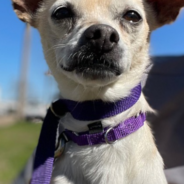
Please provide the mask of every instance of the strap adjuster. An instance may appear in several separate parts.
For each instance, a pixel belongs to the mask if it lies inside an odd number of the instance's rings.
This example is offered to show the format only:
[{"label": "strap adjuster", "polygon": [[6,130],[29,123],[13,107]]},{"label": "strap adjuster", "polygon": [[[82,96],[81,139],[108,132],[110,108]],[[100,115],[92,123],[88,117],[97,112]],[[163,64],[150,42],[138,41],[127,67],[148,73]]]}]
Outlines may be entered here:
[{"label": "strap adjuster", "polygon": [[103,127],[101,121],[99,121],[89,124],[88,125],[89,130],[89,134],[94,134],[103,132]]}]

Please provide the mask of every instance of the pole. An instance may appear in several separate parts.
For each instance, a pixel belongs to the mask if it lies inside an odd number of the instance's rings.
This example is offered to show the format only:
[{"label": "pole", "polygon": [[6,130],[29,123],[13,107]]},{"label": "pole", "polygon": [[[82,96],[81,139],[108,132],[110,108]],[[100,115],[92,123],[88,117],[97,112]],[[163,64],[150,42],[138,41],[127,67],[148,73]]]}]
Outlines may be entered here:
[{"label": "pole", "polygon": [[23,44],[22,55],[21,63],[19,84],[18,97],[18,118],[22,119],[25,116],[24,111],[26,106],[27,90],[28,76],[29,60],[30,56],[31,40],[31,28],[29,24],[27,24],[26,27],[25,31]]}]

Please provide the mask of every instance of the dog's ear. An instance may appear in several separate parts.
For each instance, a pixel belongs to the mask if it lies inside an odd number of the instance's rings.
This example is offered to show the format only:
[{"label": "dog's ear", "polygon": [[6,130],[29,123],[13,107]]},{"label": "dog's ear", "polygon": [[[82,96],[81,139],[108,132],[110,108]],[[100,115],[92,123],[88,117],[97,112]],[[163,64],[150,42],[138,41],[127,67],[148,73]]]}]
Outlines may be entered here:
[{"label": "dog's ear", "polygon": [[35,26],[34,17],[35,14],[40,5],[43,0],[12,0],[14,10],[17,15],[21,20],[30,24],[33,26]]},{"label": "dog's ear", "polygon": [[156,13],[157,25],[158,23],[157,27],[159,27],[165,24],[168,24],[174,21],[177,17],[182,7],[184,7],[184,0],[146,0],[147,2],[151,4],[153,8]]}]

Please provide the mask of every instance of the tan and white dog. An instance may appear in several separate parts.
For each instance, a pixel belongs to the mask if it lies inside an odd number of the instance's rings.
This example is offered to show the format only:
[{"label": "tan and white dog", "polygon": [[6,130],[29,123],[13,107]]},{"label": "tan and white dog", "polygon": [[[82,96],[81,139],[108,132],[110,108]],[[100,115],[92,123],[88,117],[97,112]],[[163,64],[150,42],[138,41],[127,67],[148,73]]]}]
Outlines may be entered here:
[{"label": "tan and white dog", "polygon": [[[181,8],[184,4],[184,0],[175,0],[171,1],[163,0],[13,0],[13,7],[19,18],[37,28],[41,36],[42,43],[45,57],[51,71],[58,84],[62,98],[82,102],[82,101],[99,99],[112,102],[128,96],[130,92],[140,81],[145,68],[149,62],[149,58],[148,54],[150,33],[157,28],[175,20]],[[158,152],[149,126],[145,122],[144,126],[134,133],[120,140],[112,145],[105,144],[96,146],[87,146],[81,147],[71,142],[67,144],[65,153],[55,162],[51,184],[55,184],[154,184],[167,184],[164,174],[162,159]],[[142,93],[139,100],[133,107],[122,113],[102,121],[103,126],[115,126],[120,122],[140,112],[151,111]],[[87,126],[90,122],[80,122],[76,120],[68,113],[61,121],[63,127],[76,132],[82,132],[87,130]]]}]

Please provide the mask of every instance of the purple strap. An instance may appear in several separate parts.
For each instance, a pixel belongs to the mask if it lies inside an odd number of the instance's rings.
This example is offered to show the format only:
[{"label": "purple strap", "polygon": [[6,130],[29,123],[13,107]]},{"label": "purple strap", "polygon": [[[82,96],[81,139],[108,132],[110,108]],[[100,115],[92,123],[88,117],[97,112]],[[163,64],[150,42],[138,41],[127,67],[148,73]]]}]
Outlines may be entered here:
[{"label": "purple strap", "polygon": [[132,89],[131,91],[131,95],[116,102],[104,102],[100,100],[90,101],[86,101],[81,103],[69,100],[60,100],[60,102],[65,104],[68,110],[68,112],[70,112],[75,119],[83,121],[92,121],[99,120],[114,116],[121,113],[125,111],[131,107],[137,102],[140,97],[141,93],[141,84],[139,84],[139,85]]},{"label": "purple strap", "polygon": [[44,121],[41,132],[39,142],[37,147],[36,154],[34,162],[33,173],[32,177],[31,184],[50,184],[54,159],[55,144],[57,127],[58,127],[59,118],[58,118],[55,116],[53,114],[50,109],[49,109],[45,118]]},{"label": "purple strap", "polygon": [[[137,130],[144,125],[144,122],[146,118],[145,113],[141,113],[138,117],[132,117],[122,122],[112,129],[107,133],[107,139],[110,143],[125,137],[129,135]],[[109,128],[109,127],[104,129],[104,132],[93,134],[89,134],[89,132],[85,132],[77,134],[71,131],[67,130],[66,129],[64,133],[65,133],[68,139],[74,142],[80,146],[91,145],[102,144],[108,142],[105,140],[105,136],[106,132]]]},{"label": "purple strap", "polygon": [[[55,114],[62,116],[67,112],[70,112],[76,120],[90,121],[99,120],[119,114],[133,106],[138,100],[141,94],[141,86],[140,84],[134,88],[131,92],[130,96],[120,100],[120,101],[108,103],[100,100],[92,101],[88,101],[80,103],[68,100],[59,100],[54,103],[54,113],[49,109],[43,123],[41,132],[37,148],[34,162],[33,173],[32,177],[31,184],[50,184],[52,173],[54,159],[55,145],[56,135],[59,122],[59,118]],[[126,129],[120,128],[116,130],[110,131],[107,136],[109,141],[114,141],[114,138],[124,137],[132,132],[136,131],[141,125],[138,120],[134,120],[136,126],[130,125],[131,118],[124,122]],[[96,143],[100,144],[100,136],[97,136],[89,139],[90,146]],[[86,138],[82,138],[80,142],[81,145],[85,145]],[[145,119],[143,114],[141,120]],[[78,139],[74,138],[74,143]],[[73,137],[73,134],[69,135]],[[101,143],[104,143],[103,139]]]}]

